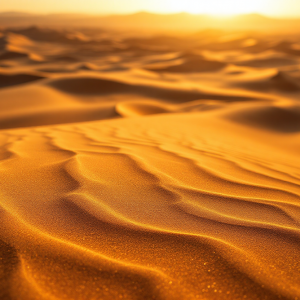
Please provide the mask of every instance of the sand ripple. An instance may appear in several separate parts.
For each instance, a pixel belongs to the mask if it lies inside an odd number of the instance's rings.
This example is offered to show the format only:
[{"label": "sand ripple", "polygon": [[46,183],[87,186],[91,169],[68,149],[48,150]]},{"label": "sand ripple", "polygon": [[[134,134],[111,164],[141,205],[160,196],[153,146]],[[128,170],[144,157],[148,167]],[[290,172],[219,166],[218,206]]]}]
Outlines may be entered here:
[{"label": "sand ripple", "polygon": [[[240,299],[246,296],[251,299],[296,298],[299,290],[298,263],[300,235],[299,226],[299,178],[295,176],[294,183],[285,180],[291,173],[296,156],[290,154],[285,161],[274,165],[275,158],[289,150],[289,145],[282,145],[270,134],[270,144],[264,145],[263,138],[244,138],[256,133],[255,129],[244,127],[218,118],[213,110],[209,118],[203,114],[159,116],[143,119],[139,118],[74,126],[68,125],[36,129],[6,131],[2,133],[1,180],[1,255],[3,297],[37,299],[76,299],[93,298],[114,299],[119,296],[143,299],[192,299],[198,296],[216,299]],[[262,160],[273,168],[250,166],[245,162]],[[222,156],[232,147],[236,148],[231,157]],[[182,125],[175,133],[172,129],[179,120]],[[222,128],[224,134],[220,137],[218,128]],[[260,151],[253,151],[253,142]],[[194,131],[198,127],[207,129]]]}]

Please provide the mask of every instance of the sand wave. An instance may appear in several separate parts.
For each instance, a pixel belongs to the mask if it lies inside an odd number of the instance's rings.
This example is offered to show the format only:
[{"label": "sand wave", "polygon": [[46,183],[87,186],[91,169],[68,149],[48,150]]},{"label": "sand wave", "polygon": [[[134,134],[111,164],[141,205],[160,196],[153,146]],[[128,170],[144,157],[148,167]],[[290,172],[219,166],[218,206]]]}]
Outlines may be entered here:
[{"label": "sand wave", "polygon": [[[15,216],[14,224],[9,216],[3,217],[2,235],[6,242],[22,257],[23,275],[17,278],[23,286],[25,277],[31,296],[40,294],[44,297],[63,297],[63,293],[74,299],[73,289],[82,279],[86,282],[79,294],[94,296],[100,293],[105,297],[103,286],[107,288],[109,298],[120,294],[158,299],[168,297],[181,299],[183,290],[189,290],[190,297],[196,297],[199,290],[209,297],[214,297],[216,288],[219,295],[227,295],[235,283],[235,296],[261,297],[273,299],[277,293],[290,297],[297,295],[297,278],[285,278],[295,289],[286,289],[275,273],[271,283],[267,274],[272,271],[272,264],[279,266],[283,259],[289,261],[288,268],[297,271],[297,245],[299,241],[298,221],[288,214],[290,210],[299,210],[298,197],[285,185],[280,192],[276,180],[269,176],[269,187],[262,187],[261,182],[253,175],[246,185],[244,180],[232,177],[233,170],[228,169],[222,175],[216,171],[213,161],[202,155],[197,154],[197,164],[192,163],[195,159],[195,147],[208,150],[212,145],[205,134],[188,135],[195,146],[179,146],[172,132],[167,140],[164,135],[178,120],[176,115],[171,115],[167,126],[162,130],[159,125],[165,116],[149,118],[141,123],[141,119],[102,123],[99,131],[97,123],[79,126],[88,138],[69,125],[52,129],[7,131],[10,142],[6,147],[14,156],[3,157],[1,163],[2,189],[4,210]],[[197,123],[205,125],[210,135],[214,135],[214,129],[209,122],[214,119],[212,110],[210,118],[197,114],[191,119],[187,114],[181,117],[185,124],[176,135],[184,135]],[[21,244],[19,234],[7,234],[24,227],[21,222],[26,222],[29,231],[23,236]],[[184,259],[174,267],[169,260],[175,253]],[[51,285],[46,278],[53,278],[53,271],[64,270]],[[280,244],[284,243],[290,257],[281,257]],[[14,182],[20,182],[18,189],[23,195],[21,200],[17,197]],[[70,284],[62,288],[60,276],[65,276]],[[109,133],[119,122],[122,129],[114,133]],[[253,157],[262,158],[261,154],[250,152]],[[140,138],[147,140],[149,144],[139,143]],[[37,241],[28,247],[28,242],[33,239]],[[133,130],[138,122],[141,128]],[[239,241],[238,236],[243,236],[244,242]],[[273,245],[267,249],[261,245]],[[225,122],[223,127],[232,125]],[[101,280],[101,288],[96,288]],[[9,263],[15,272],[14,264]],[[216,286],[210,287],[213,280]],[[170,161],[162,165],[161,161]],[[118,171],[122,165],[122,174]],[[8,287],[6,293],[12,293]],[[40,245],[38,251],[35,243]],[[54,245],[50,251],[49,244]]]}]

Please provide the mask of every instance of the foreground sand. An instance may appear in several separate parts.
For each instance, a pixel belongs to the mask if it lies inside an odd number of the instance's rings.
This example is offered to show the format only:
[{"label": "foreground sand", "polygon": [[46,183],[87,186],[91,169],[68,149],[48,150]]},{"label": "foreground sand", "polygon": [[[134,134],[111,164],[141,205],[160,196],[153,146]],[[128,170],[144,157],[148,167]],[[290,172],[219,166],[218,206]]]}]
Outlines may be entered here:
[{"label": "foreground sand", "polygon": [[[296,299],[300,298],[300,223],[299,172],[300,126],[298,59],[294,44],[281,43],[281,37],[257,40],[252,37],[203,32],[200,39],[204,44],[208,58],[181,48],[194,47],[195,36],[181,40],[162,38],[134,39],[124,36],[108,40],[106,35],[93,37],[89,42],[77,33],[75,40],[55,31],[41,32],[36,27],[19,32],[3,31],[0,76],[0,146],[0,219],[0,299]],[[59,43],[51,41],[53,35]]]}]

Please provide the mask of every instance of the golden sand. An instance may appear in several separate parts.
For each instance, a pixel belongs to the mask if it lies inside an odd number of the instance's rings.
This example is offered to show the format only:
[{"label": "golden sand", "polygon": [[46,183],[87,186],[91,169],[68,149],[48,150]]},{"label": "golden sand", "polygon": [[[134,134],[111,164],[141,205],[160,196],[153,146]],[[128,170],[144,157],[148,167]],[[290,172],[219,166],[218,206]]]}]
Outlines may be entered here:
[{"label": "golden sand", "polygon": [[164,38],[129,38],[121,34],[108,38],[90,31],[73,34],[48,29],[31,28],[19,30],[3,30],[0,40],[0,283],[0,299],[60,299],[300,299],[300,173],[299,169],[300,131],[300,53],[294,41],[282,43],[282,37],[244,34],[237,36],[219,32]]}]

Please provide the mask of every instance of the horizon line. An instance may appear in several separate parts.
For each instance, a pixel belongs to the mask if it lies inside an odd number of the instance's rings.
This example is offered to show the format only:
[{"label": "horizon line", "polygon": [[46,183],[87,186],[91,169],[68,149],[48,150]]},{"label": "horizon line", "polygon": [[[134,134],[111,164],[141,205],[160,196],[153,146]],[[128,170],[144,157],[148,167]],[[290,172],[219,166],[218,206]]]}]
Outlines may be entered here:
[{"label": "horizon line", "polygon": [[0,14],[12,14],[39,15],[47,16],[56,15],[76,15],[99,16],[103,17],[112,16],[127,16],[139,14],[143,13],[157,15],[167,16],[184,14],[194,16],[204,16],[222,18],[230,18],[240,16],[244,16],[255,15],[260,16],[271,19],[300,19],[300,15],[295,16],[287,15],[271,15],[265,14],[258,12],[240,13],[236,14],[224,14],[198,13],[193,13],[185,11],[171,12],[170,13],[164,12],[149,11],[145,10],[140,10],[129,12],[122,13],[120,12],[105,12],[101,13],[101,12],[96,13],[90,12],[82,12],[76,11],[66,12],[62,11],[44,12],[19,11],[15,10],[7,10],[1,11],[0,9]]}]

